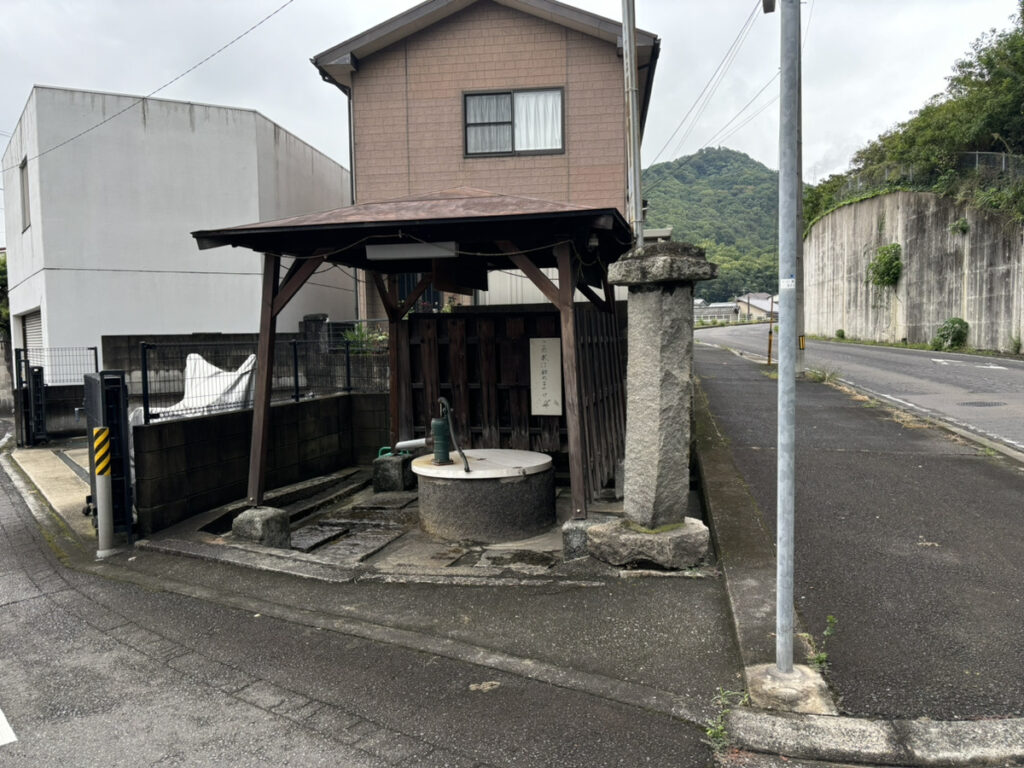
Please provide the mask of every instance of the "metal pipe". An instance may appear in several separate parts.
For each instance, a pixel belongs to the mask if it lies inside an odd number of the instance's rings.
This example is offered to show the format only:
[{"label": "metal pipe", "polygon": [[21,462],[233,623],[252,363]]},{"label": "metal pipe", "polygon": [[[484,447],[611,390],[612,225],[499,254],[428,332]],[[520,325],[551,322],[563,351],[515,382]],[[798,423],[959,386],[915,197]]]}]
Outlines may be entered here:
[{"label": "metal pipe", "polygon": [[431,440],[428,438],[418,438],[400,441],[394,446],[394,451],[412,450],[426,447]]},{"label": "metal pipe", "polygon": [[140,343],[141,363],[141,382],[142,386],[143,418],[144,424],[150,424],[150,398],[149,385],[148,354],[149,344],[144,341]]},{"label": "metal pipe", "polygon": [[626,110],[626,124],[627,198],[629,222],[634,235],[634,248],[641,253],[644,246],[642,193],[641,189],[639,119],[635,23],[634,0],[623,0],[622,5],[623,20],[622,27],[622,41]]},{"label": "metal pipe", "polygon": [[99,427],[93,429],[93,449],[96,496],[95,500],[97,520],[98,550],[96,554],[97,559],[103,559],[115,553],[113,542],[114,531],[113,516],[113,503],[111,469],[112,460],[110,431],[108,427]]},{"label": "metal pipe", "polygon": [[441,397],[439,401],[441,408],[441,416],[447,418],[448,429],[451,440],[456,450],[462,459],[464,464],[464,471],[468,473],[471,471],[468,459],[458,443],[451,417],[451,409],[449,403],[445,398]]},{"label": "metal pipe", "polygon": [[780,327],[778,377],[777,490],[776,667],[782,673],[793,673],[794,576],[795,430],[795,379],[797,346],[796,289],[796,262],[799,232],[797,227],[798,203],[800,193],[799,162],[799,84],[800,11],[799,0],[781,0],[781,82],[779,204],[779,251]]}]

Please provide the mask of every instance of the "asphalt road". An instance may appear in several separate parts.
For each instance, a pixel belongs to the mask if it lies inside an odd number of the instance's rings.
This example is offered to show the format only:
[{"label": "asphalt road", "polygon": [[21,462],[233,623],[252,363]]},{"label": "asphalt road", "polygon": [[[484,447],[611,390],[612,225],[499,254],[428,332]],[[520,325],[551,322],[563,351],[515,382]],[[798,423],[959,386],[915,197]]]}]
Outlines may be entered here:
[{"label": "asphalt road", "polygon": [[[834,372],[843,380],[899,405],[943,420],[1020,451],[1024,451],[1024,362],[1014,359],[953,353],[808,340],[804,359],[807,367]],[[767,354],[767,325],[698,328],[695,340],[763,357]],[[778,357],[774,347],[773,362]]]},{"label": "asphalt road", "polygon": [[[393,642],[368,639],[337,629],[337,602],[364,599],[397,622],[403,601],[430,600],[430,589],[395,583],[339,595],[340,586],[142,552],[117,555],[125,563],[99,566],[98,573],[84,573],[59,562],[46,538],[60,537],[49,524],[42,529],[5,472],[0,469],[0,766],[32,766],[414,766],[421,768],[671,765],[701,767],[712,763],[701,728],[640,707]],[[532,611],[539,602],[571,599],[551,588],[542,594],[499,590],[488,600]],[[620,614],[594,616],[616,634],[628,629],[628,600]],[[484,589],[445,595],[462,603],[489,599]],[[471,623],[466,607],[451,628],[457,634]],[[205,580],[189,590],[180,587],[185,576]],[[503,604],[498,612],[514,625],[513,611]],[[560,625],[551,626],[551,642],[558,645]]]}]

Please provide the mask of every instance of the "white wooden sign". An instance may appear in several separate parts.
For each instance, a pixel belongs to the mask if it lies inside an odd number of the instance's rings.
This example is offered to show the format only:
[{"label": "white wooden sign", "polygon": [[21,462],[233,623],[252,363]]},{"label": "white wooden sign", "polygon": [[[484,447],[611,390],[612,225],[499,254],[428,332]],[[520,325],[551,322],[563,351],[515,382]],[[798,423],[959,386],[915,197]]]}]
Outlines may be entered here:
[{"label": "white wooden sign", "polygon": [[531,408],[531,415],[561,415],[563,407],[562,400],[562,383],[561,342],[559,338],[535,338],[530,340]]}]

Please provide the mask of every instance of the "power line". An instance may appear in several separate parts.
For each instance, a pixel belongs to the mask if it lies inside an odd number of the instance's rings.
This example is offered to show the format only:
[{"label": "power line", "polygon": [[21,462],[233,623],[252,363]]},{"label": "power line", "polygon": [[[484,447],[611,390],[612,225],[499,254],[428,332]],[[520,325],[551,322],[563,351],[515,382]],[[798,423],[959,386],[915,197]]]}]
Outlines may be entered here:
[{"label": "power line", "polygon": [[[224,45],[180,74],[143,97],[136,100],[128,106],[99,122],[61,142],[28,159],[35,160],[72,142],[111,121],[170,86],[210,60],[255,30],[296,0],[287,0],[282,5]],[[2,169],[3,173],[17,167],[17,165]]]},{"label": "power line", "polygon": [[[740,123],[729,129],[770,85],[778,79],[781,73],[778,69],[775,73],[739,111],[706,141],[698,150],[705,148],[714,143],[721,144],[730,138],[760,115],[779,100],[780,96],[777,94]],[[801,46],[806,45],[811,19],[813,15],[815,0],[811,0]],[[667,174],[642,191],[644,195],[648,193],[671,176]]]},{"label": "power line", "polygon": [[701,102],[708,90],[716,80],[720,81],[720,72],[723,76],[739,49],[755,18],[760,2],[758,1],[739,31],[709,80],[705,85],[694,102],[683,116],[676,128],[651,162],[652,167],[672,142],[694,110]]}]

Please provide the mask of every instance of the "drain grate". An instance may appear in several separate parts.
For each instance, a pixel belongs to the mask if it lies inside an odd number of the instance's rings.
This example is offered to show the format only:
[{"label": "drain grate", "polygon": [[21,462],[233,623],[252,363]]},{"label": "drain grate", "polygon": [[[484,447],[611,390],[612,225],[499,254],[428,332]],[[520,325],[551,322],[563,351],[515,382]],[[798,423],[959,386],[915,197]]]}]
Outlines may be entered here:
[{"label": "drain grate", "polygon": [[1005,406],[1006,402],[994,401],[968,401],[958,403],[959,406],[966,407],[994,407]]}]

